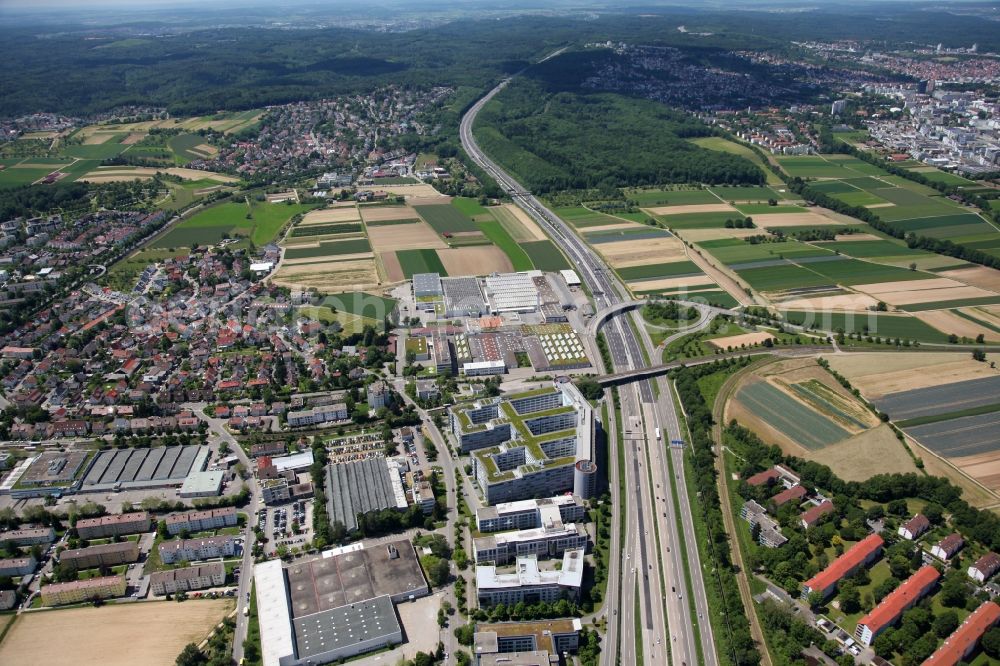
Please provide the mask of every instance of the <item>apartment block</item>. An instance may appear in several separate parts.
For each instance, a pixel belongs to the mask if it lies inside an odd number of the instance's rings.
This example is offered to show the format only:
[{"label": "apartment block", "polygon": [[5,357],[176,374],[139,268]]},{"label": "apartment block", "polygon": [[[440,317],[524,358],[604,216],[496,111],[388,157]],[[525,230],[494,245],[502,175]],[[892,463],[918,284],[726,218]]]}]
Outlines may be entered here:
[{"label": "apartment block", "polygon": [[168,564],[183,561],[195,561],[219,557],[235,555],[235,539],[231,536],[217,536],[195,539],[190,539],[174,541],[159,544],[159,550],[162,562]]},{"label": "apartment block", "polygon": [[477,528],[479,532],[485,533],[536,528],[557,522],[568,523],[585,521],[586,510],[579,497],[569,494],[540,499],[531,499],[497,504],[477,509]]},{"label": "apartment block", "polygon": [[148,512],[144,511],[110,515],[94,518],[77,520],[76,529],[80,539],[97,539],[146,532],[150,530],[151,524],[151,519]]},{"label": "apartment block", "polygon": [[150,575],[150,589],[154,595],[161,596],[182,591],[186,592],[224,585],[226,579],[225,566],[221,561],[207,564],[166,571],[156,572]]},{"label": "apartment block", "polygon": [[193,533],[238,525],[238,519],[236,507],[226,507],[210,510],[192,511],[170,515],[164,518],[169,535],[177,535],[184,531]]},{"label": "apartment block", "polygon": [[562,569],[558,570],[540,570],[536,556],[526,556],[517,559],[514,573],[497,573],[495,565],[476,566],[476,579],[479,606],[491,606],[501,603],[512,605],[522,601],[527,604],[542,602],[553,602],[563,598],[576,600],[579,596],[583,572],[584,554],[582,550],[566,551],[563,557]]},{"label": "apartment block", "polygon": [[41,589],[43,605],[52,606],[70,604],[99,599],[105,599],[124,596],[126,588],[126,579],[122,576],[107,576],[78,581],[45,585]]},{"label": "apartment block", "polygon": [[10,542],[19,547],[23,547],[35,545],[44,545],[52,543],[55,539],[55,530],[51,527],[40,527],[38,528],[25,528],[0,532],[0,542]]},{"label": "apartment block", "polygon": [[878,534],[873,534],[858,542],[824,569],[803,584],[802,598],[807,599],[812,592],[821,592],[824,599],[830,596],[835,590],[841,579],[851,575],[861,567],[870,565],[881,553],[885,542]]},{"label": "apartment block", "polygon": [[65,564],[78,570],[102,567],[109,567],[136,562],[139,557],[139,550],[137,541],[126,540],[122,542],[104,544],[82,548],[63,551],[59,556],[59,564]]}]

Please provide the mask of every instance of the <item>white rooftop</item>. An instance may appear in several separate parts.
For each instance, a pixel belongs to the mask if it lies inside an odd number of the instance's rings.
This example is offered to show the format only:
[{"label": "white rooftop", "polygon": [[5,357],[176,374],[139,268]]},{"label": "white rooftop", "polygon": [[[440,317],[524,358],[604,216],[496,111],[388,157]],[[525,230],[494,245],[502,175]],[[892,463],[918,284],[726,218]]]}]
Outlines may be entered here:
[{"label": "white rooftop", "polygon": [[292,623],[287,600],[281,559],[275,559],[256,565],[254,569],[263,666],[280,666],[280,660],[284,657],[294,656],[293,634]]}]

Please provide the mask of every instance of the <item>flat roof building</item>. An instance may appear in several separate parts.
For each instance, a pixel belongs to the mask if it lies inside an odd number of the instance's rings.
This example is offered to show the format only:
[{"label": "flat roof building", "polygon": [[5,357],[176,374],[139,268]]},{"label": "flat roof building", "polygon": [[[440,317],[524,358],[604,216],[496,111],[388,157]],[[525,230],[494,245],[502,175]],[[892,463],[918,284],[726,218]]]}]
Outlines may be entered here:
[{"label": "flat roof building", "polygon": [[855,629],[855,637],[864,644],[870,646],[878,635],[895,623],[905,611],[912,607],[934,587],[941,575],[933,566],[925,565],[912,575],[887,596],[869,613],[860,619]]},{"label": "flat roof building", "polygon": [[137,541],[128,540],[120,542],[114,542],[82,548],[66,550],[59,554],[59,563],[72,567],[78,570],[102,567],[107,567],[136,562],[139,557],[139,550]]},{"label": "flat roof building", "polygon": [[742,506],[740,516],[749,523],[752,531],[759,524],[758,543],[769,548],[779,547],[789,540],[781,533],[779,524],[769,516],[766,509],[755,501],[749,500]]},{"label": "flat roof building", "polygon": [[978,607],[944,642],[923,664],[923,666],[955,666],[966,658],[976,649],[982,636],[1000,621],[1000,605],[992,601],[987,601]]},{"label": "flat roof building", "polygon": [[547,498],[501,503],[476,509],[477,530],[483,533],[527,529],[554,524],[558,521],[564,523],[571,523],[585,520],[586,510],[579,497],[569,494],[565,494]]},{"label": "flat roof building", "polygon": [[314,559],[298,561],[285,568],[280,560],[271,560],[255,567],[263,660],[264,666],[300,666],[330,662],[402,642],[402,632],[392,604],[429,594],[429,590],[411,543],[402,540],[365,548],[356,544],[326,552]]},{"label": "flat roof building", "polygon": [[550,495],[554,492],[569,491],[585,500],[597,492],[594,456],[595,422],[592,407],[570,381],[556,381],[552,387],[512,394],[488,401],[456,406],[450,410],[451,426],[463,452],[475,451],[472,457],[473,472],[488,505]]},{"label": "flat roof building", "polygon": [[215,497],[220,495],[225,474],[222,470],[209,470],[205,471],[193,471],[186,477],[179,492],[179,496],[183,498]]},{"label": "flat roof building", "polygon": [[416,299],[441,296],[443,294],[441,276],[437,273],[421,273],[419,274],[413,274],[412,279],[413,292]]},{"label": "flat roof building", "polygon": [[878,534],[872,534],[857,543],[835,560],[825,569],[814,576],[803,584],[802,598],[806,600],[812,592],[821,592],[824,599],[831,595],[842,578],[852,575],[859,567],[866,566],[875,560],[880,554],[884,545],[884,541]]},{"label": "flat roof building", "polygon": [[446,317],[480,317],[488,311],[485,299],[478,279],[474,277],[441,278],[442,292],[443,290]]},{"label": "flat roof building", "polygon": [[540,305],[539,291],[533,280],[534,275],[527,273],[492,274],[485,278],[485,290],[487,302],[491,313],[496,314],[507,312],[536,312]]},{"label": "flat roof building", "polygon": [[556,657],[566,652],[575,652],[579,647],[579,634],[582,629],[582,621],[576,617],[571,619],[558,619],[529,622],[482,623],[477,625],[474,637],[474,653],[479,660],[488,655],[506,655],[512,653],[528,653],[544,651]]},{"label": "flat roof building", "polygon": [[541,602],[553,602],[563,598],[578,599],[582,580],[585,554],[583,550],[569,550],[564,553],[561,570],[539,570],[537,556],[532,555],[517,558],[514,573],[498,573],[495,566],[489,565],[476,566],[477,595],[480,606],[490,606],[502,603],[510,605],[520,602],[531,604]]},{"label": "flat roof building", "polygon": [[522,530],[492,534],[474,539],[474,558],[477,563],[492,562],[496,564],[505,564],[518,557],[533,555],[540,557],[552,557],[561,555],[568,550],[586,550],[589,539],[585,527],[579,523],[564,525],[560,521],[558,524]]}]

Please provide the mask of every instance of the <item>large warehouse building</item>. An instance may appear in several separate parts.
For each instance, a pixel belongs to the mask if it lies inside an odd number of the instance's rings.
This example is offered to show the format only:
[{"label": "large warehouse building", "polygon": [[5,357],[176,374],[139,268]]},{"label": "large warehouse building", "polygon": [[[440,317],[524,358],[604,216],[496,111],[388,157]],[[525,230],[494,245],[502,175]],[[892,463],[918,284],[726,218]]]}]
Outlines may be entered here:
[{"label": "large warehouse building", "polygon": [[331,522],[340,522],[350,531],[358,529],[358,515],[391,508],[405,512],[408,505],[405,491],[403,487],[398,463],[392,458],[374,457],[359,461],[329,465],[327,469],[326,491],[328,496],[327,507]]},{"label": "large warehouse building", "polygon": [[429,589],[412,546],[408,541],[401,540],[365,548],[359,543],[330,551],[310,560],[298,561],[285,568],[280,560],[271,560],[255,567],[255,577],[264,666],[307,666],[345,659],[377,649],[402,643],[403,633],[393,604],[427,595]]}]

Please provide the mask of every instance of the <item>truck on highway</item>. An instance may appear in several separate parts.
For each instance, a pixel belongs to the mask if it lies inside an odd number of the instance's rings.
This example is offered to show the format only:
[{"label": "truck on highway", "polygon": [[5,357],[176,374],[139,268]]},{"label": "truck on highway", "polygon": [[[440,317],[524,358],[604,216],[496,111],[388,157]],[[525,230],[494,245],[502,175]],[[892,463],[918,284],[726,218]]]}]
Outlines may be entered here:
[{"label": "truck on highway", "polygon": [[657,441],[661,440],[661,432],[659,427],[658,427],[656,428],[655,429],[655,436]]}]

